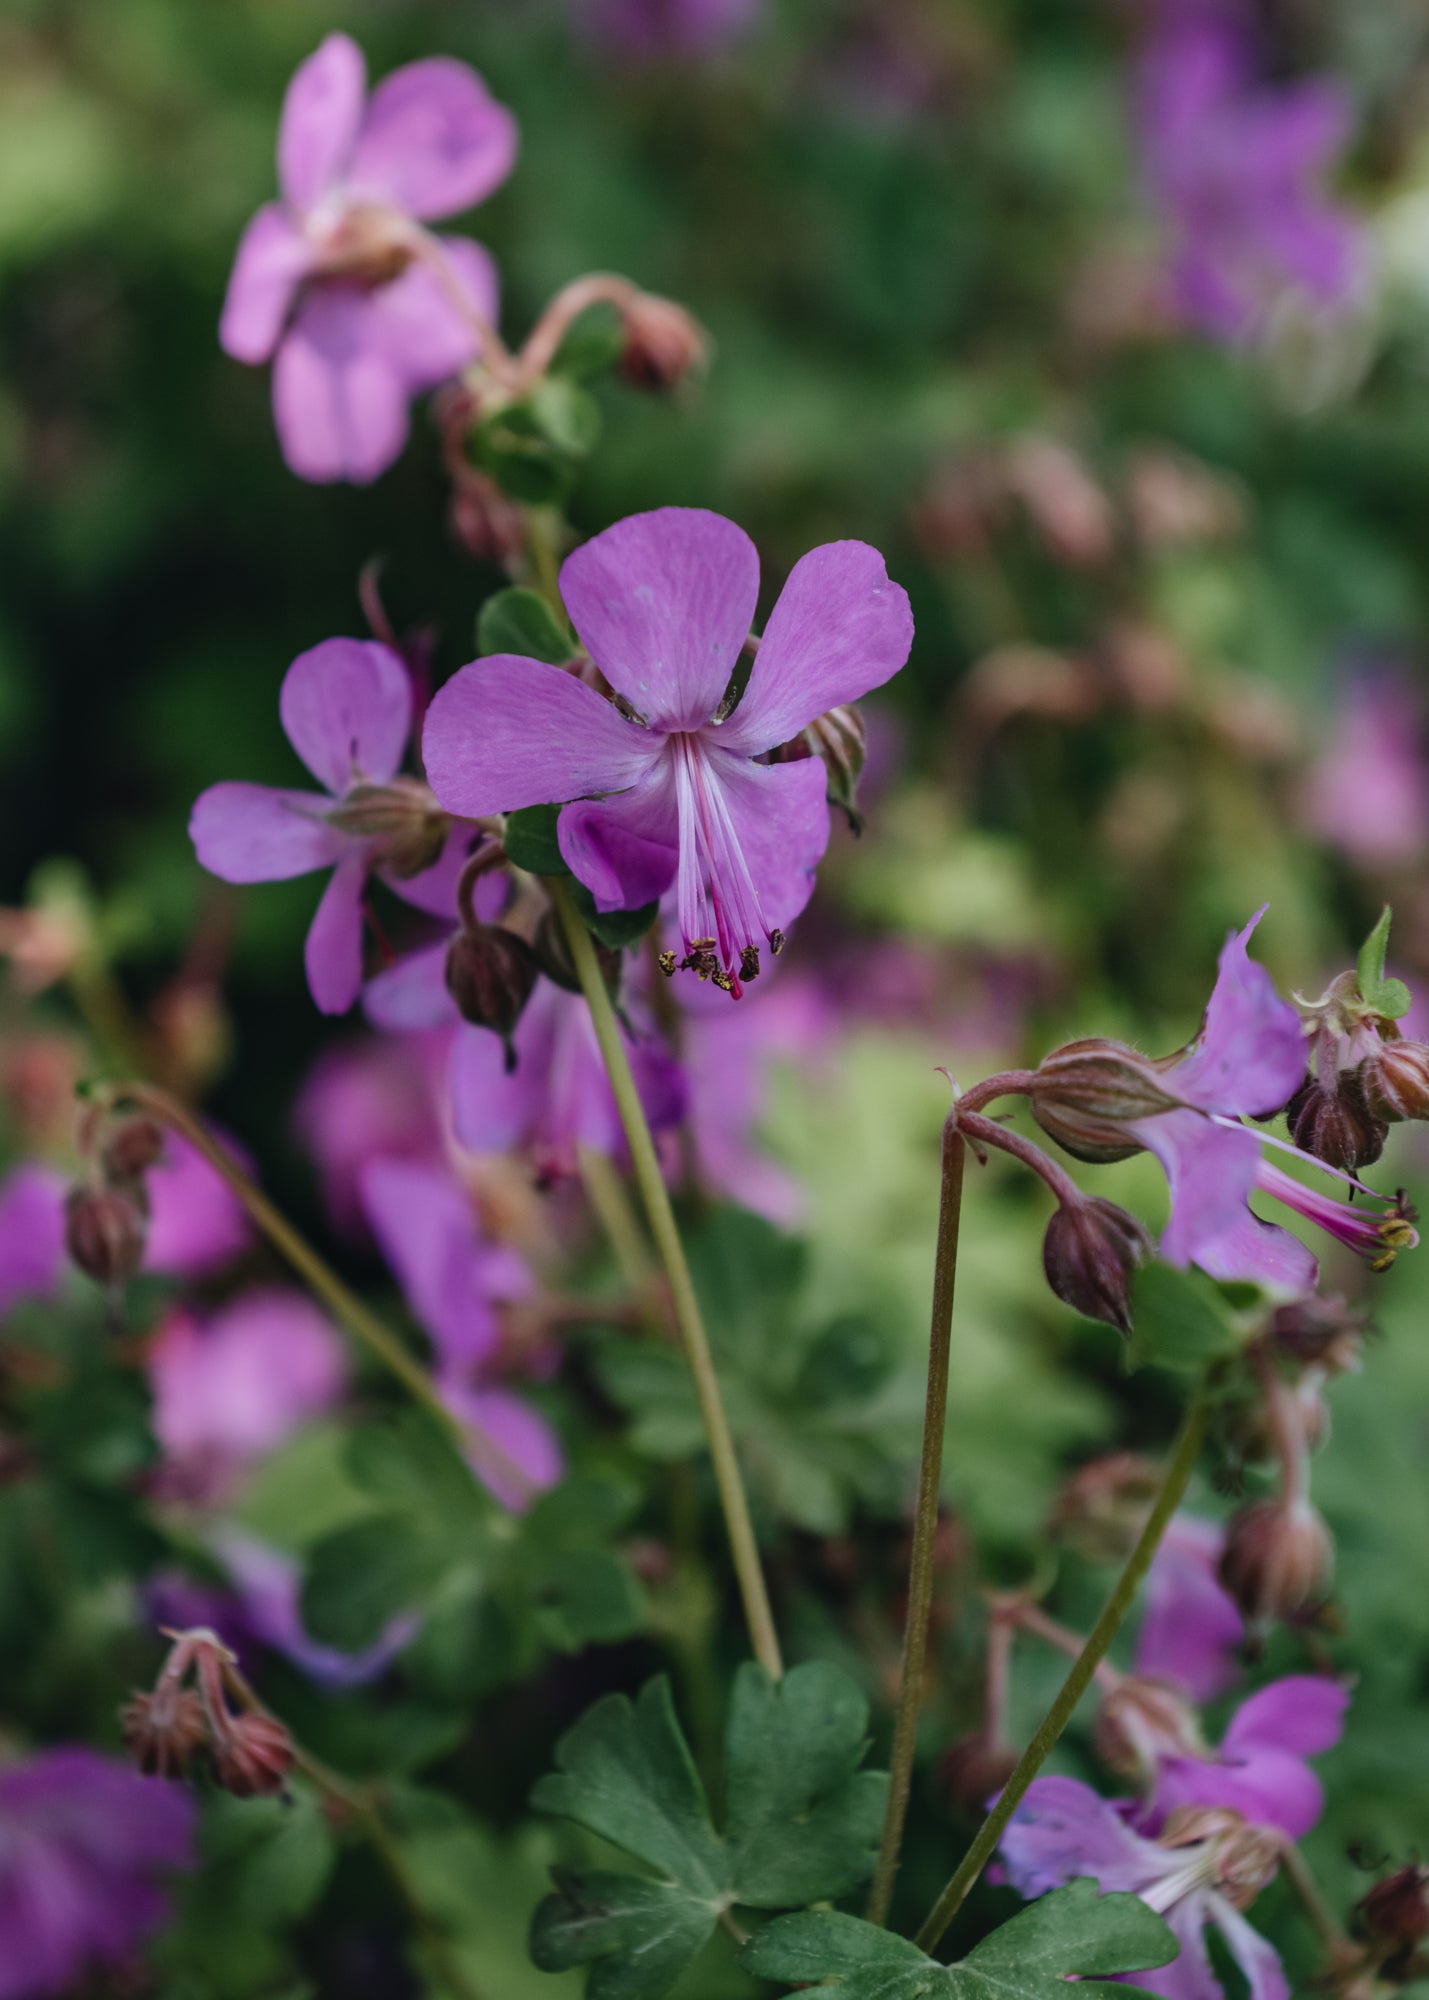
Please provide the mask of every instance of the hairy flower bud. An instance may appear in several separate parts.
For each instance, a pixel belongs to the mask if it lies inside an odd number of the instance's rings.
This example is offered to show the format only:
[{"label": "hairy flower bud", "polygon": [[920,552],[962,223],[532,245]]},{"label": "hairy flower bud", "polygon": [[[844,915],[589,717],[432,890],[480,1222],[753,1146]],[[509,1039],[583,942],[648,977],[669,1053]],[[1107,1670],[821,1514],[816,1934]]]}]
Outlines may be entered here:
[{"label": "hairy flower bud", "polygon": [[107,1175],[118,1180],[136,1179],[152,1167],[162,1155],[164,1143],[163,1132],[155,1120],[145,1117],[131,1117],[118,1122],[107,1134],[100,1151],[101,1163]]},{"label": "hairy flower bud", "polygon": [[1161,1472],[1151,1461],[1131,1452],[1119,1452],[1090,1461],[1064,1481],[1053,1508],[1049,1528],[1053,1536],[1076,1546],[1091,1562],[1122,1562],[1130,1555],[1161,1485]]},{"label": "hairy flower bud", "polygon": [[213,1744],[213,1770],[218,1783],[237,1797],[246,1798],[280,1794],[295,1761],[295,1748],[289,1730],[274,1717],[257,1712],[227,1717]]},{"label": "hairy flower bud", "polygon": [[123,1284],[137,1272],[143,1260],[149,1217],[141,1183],[123,1185],[93,1186],[83,1182],[71,1189],[65,1207],[65,1241],[70,1258],[83,1273],[105,1285]]},{"label": "hairy flower bud", "polygon": [[1368,1106],[1358,1071],[1339,1071],[1328,1088],[1316,1078],[1308,1077],[1286,1106],[1285,1114],[1292,1138],[1298,1147],[1336,1168],[1352,1174],[1379,1159],[1388,1131],[1387,1124],[1373,1115]]},{"label": "hairy flower bud", "polygon": [[1125,1334],[1131,1332],[1130,1276],[1151,1248],[1149,1236],[1138,1220],[1117,1205],[1099,1197],[1060,1204],[1048,1223],[1043,1246],[1044,1271],[1052,1291],[1075,1310],[1116,1327]]},{"label": "hairy flower bud", "polygon": [[1018,1753],[1011,1745],[995,1740],[982,1731],[971,1731],[955,1741],[943,1755],[938,1764],[938,1782],[945,1796],[958,1808],[973,1814],[984,1812],[994,1796],[1002,1790],[1018,1761]]},{"label": "hairy flower bud", "polygon": [[1365,1102],[1372,1115],[1389,1123],[1413,1120],[1429,1120],[1429,1044],[1405,1038],[1379,1042],[1366,1059],[1361,1074]]},{"label": "hairy flower bud", "polygon": [[1429,1938],[1429,1868],[1417,1864],[1404,1867],[1376,1883],[1359,1902],[1354,1913],[1354,1930],[1372,1943],[1395,1952],[1411,1951]]},{"label": "hairy flower bud", "polygon": [[1154,1677],[1129,1674],[1103,1696],[1094,1722],[1093,1739],[1098,1756],[1119,1776],[1148,1782],[1163,1756],[1200,1756],[1206,1754],[1195,1708],[1174,1684]]},{"label": "hairy flower bud", "polygon": [[197,1751],[208,1742],[209,1729],[202,1702],[195,1690],[162,1685],[156,1691],[136,1693],[120,1714],[124,1741],[139,1770],[147,1775],[174,1778],[186,1776]]},{"label": "hairy flower bud", "polygon": [[669,392],[707,364],[709,340],[692,316],[676,302],[643,292],[637,294],[621,309],[625,344],[619,364],[623,377],[635,387],[648,391]]},{"label": "hairy flower bud", "polygon": [[1098,1164],[1123,1160],[1142,1150],[1139,1142],[1126,1131],[1127,1123],[1175,1109],[1180,1101],[1162,1088],[1154,1065],[1129,1047],[1101,1038],[1089,1038],[1067,1044],[1045,1057],[1034,1074],[1027,1093],[1033,1117],[1050,1138],[1075,1158]]},{"label": "hairy flower bud", "polygon": [[1221,1581],[1248,1619],[1257,1624],[1292,1618],[1322,1597],[1328,1588],[1333,1570],[1333,1543],[1325,1523],[1309,1501],[1266,1498],[1243,1507],[1230,1520],[1219,1571]]},{"label": "hairy flower bud", "polygon": [[445,973],[446,984],[464,1020],[474,1025],[490,1028],[507,1044],[507,1069],[516,1066],[509,1040],[532,992],[541,969],[535,955],[524,939],[498,925],[480,924],[460,930],[453,938],[447,954]]}]

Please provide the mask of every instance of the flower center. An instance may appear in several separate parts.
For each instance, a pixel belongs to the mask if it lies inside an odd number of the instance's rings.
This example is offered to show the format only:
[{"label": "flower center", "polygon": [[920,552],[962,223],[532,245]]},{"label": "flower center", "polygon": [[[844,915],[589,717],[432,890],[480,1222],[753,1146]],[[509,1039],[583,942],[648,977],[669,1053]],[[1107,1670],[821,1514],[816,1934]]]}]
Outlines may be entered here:
[{"label": "flower center", "polygon": [[667,975],[678,969],[691,969],[703,980],[711,980],[738,1000],[746,983],[759,976],[761,944],[767,942],[776,957],[784,944],[783,932],[766,924],[757,890],[736,833],[722,787],[697,734],[677,731],[668,740],[674,762],[679,834],[677,886],[678,921],[685,954],[678,962],[673,952],[663,953],[660,962]]},{"label": "flower center", "polygon": [[415,256],[409,224],[398,212],[373,202],[344,202],[334,200],[313,211],[305,220],[305,231],[319,259],[321,275],[372,286],[388,283],[403,272]]}]

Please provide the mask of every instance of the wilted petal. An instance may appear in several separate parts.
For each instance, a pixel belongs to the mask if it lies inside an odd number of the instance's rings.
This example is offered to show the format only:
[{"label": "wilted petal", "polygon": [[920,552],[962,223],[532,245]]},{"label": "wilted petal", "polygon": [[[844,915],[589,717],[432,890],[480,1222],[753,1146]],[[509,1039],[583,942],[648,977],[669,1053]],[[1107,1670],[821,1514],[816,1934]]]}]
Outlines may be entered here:
[{"label": "wilted petal", "polygon": [[363,992],[363,1009],[370,1023],[387,1033],[403,1033],[439,1027],[455,1022],[459,1017],[444,976],[450,940],[445,940],[410,954],[368,980]]},{"label": "wilted petal", "polygon": [[305,940],[305,967],[310,991],[319,1011],[329,1014],[343,1014],[354,1004],[362,985],[363,894],[367,870],[365,853],[359,849],[346,854],[335,869],[320,902]]},{"label": "wilted petal", "polygon": [[410,726],[412,703],[411,681],[404,663],[391,649],[377,642],[335,637],[297,656],[286,673],[280,695],[280,717],[290,743],[319,782],[340,799],[358,779],[382,782],[394,776],[401,762]]},{"label": "wilted petal", "polygon": [[1208,1912],[1221,1933],[1232,1956],[1246,1978],[1249,1990],[1249,2000],[1290,2000],[1290,1990],[1279,1955],[1242,1914],[1220,1896],[1207,1897]]},{"label": "wilted petal", "polygon": [[660,752],[660,739],[624,720],[609,702],[559,668],[518,656],[494,655],[464,667],[436,693],[427,715],[422,752],[431,785],[444,808],[469,818],[621,790],[636,783]]},{"label": "wilted petal", "polygon": [[239,782],[223,782],[206,790],[195,803],[188,828],[200,865],[224,881],[243,883],[288,879],[334,863],[349,844],[348,837],[327,823],[328,799],[319,795]]},{"label": "wilted petal", "polygon": [[679,824],[673,767],[669,757],[661,757],[630,789],[605,799],[571,804],[560,815],[557,831],[562,858],[593,896],[599,910],[639,909],[663,895],[675,878],[679,857]]},{"label": "wilted petal", "polygon": [[274,203],[260,209],[245,228],[231,274],[220,323],[220,342],[225,352],[240,361],[254,365],[270,359],[276,347],[293,305],[298,286],[314,265],[311,249],[284,209]]},{"label": "wilted petal", "polygon": [[372,92],[346,179],[353,195],[385,201],[417,219],[428,221],[455,214],[487,197],[508,175],[515,159],[518,132],[513,114],[492,99],[481,77],[465,64],[450,58],[436,57],[415,62],[390,73]]},{"label": "wilted petal", "polygon": [[278,181],[287,200],[299,210],[309,209],[343,176],[359,132],[365,89],[365,61],[359,46],[343,33],[330,34],[293,75],[284,98],[278,141]]},{"label": "wilted petal", "polygon": [[906,662],[913,638],[913,621],[906,591],[889,580],[883,558],[874,548],[854,540],[815,547],[795,565],[769,617],[743,698],[729,721],[719,726],[716,740],[729,749],[753,756],[787,741],[828,709],[852,701],[890,679]]},{"label": "wilted petal", "polygon": [[23,1164],[15,1168],[0,1187],[0,1314],[6,1313],[18,1298],[29,1296],[52,1297],[62,1285],[66,1267],[64,1208],[67,1183],[61,1174],[40,1164]]},{"label": "wilted petal", "polygon": [[1170,1085],[1187,1102],[1221,1114],[1260,1116],[1281,1109],[1304,1078],[1307,1046],[1297,1009],[1279,997],[1267,970],[1248,956],[1247,943],[1264,913],[1264,906],[1241,932],[1232,934],[1220,953],[1218,977],[1199,1033],[1187,1057],[1171,1072]]},{"label": "wilted petal", "polygon": [[670,507],[628,517],[583,544],[566,560],[560,575],[560,592],[576,629],[608,682],[653,726],[663,729],[695,729],[709,721],[723,698],[758,605],[759,565],[755,546],[737,525],[707,510]]},{"label": "wilted petal", "polygon": [[317,484],[346,480],[359,485],[373,481],[399,457],[408,437],[410,387],[404,374],[370,337],[369,293],[354,284],[325,279],[308,286],[274,360],[272,388],[275,422],[286,463],[298,476]]}]

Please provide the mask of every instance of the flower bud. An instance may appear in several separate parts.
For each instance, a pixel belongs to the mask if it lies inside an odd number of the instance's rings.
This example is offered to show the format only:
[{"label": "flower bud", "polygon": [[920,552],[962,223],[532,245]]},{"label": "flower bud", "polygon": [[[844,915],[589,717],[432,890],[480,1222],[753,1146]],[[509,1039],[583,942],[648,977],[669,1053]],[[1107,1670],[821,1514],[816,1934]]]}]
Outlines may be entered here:
[{"label": "flower bud", "polygon": [[124,1741],[139,1770],[146,1775],[173,1778],[186,1776],[197,1751],[208,1741],[209,1730],[201,1699],[194,1690],[161,1685],[153,1692],[136,1693],[120,1713]]},{"label": "flower bud", "polygon": [[1161,1472],[1151,1461],[1131,1452],[1119,1452],[1090,1461],[1064,1481],[1053,1508],[1049,1527],[1053,1537],[1073,1544],[1092,1562],[1122,1562],[1131,1554],[1161,1485]]},{"label": "flower bud", "polygon": [[1352,1174],[1379,1159],[1389,1127],[1373,1115],[1368,1107],[1358,1071],[1339,1071],[1328,1089],[1317,1079],[1308,1077],[1286,1106],[1285,1115],[1295,1145],[1333,1167]]},{"label": "flower bud", "polygon": [[1112,1325],[1125,1334],[1131,1332],[1130,1276],[1151,1248],[1149,1236],[1139,1221],[1119,1206],[1100,1197],[1062,1203],[1050,1218],[1044,1239],[1043,1264],[1049,1286],[1061,1300],[1087,1316]]},{"label": "flower bud", "polygon": [[1266,1335],[1275,1352],[1288,1360],[1323,1369],[1334,1375],[1358,1369],[1368,1316],[1341,1297],[1311,1294],[1277,1308],[1270,1320]]},{"label": "flower bud", "polygon": [[1127,1123],[1175,1109],[1180,1102],[1161,1087],[1152,1063],[1126,1046],[1101,1038],[1088,1038],[1065,1045],[1045,1057],[1032,1078],[1027,1097],[1036,1123],[1062,1148],[1076,1158],[1099,1164],[1123,1160],[1143,1149],[1126,1129]]},{"label": "flower bud", "polygon": [[625,342],[619,365],[623,377],[634,386],[647,391],[669,392],[707,364],[708,339],[692,316],[678,303],[641,291],[621,309]]},{"label": "flower bud", "polygon": [[1395,1872],[1374,1885],[1360,1901],[1354,1913],[1354,1929],[1372,1943],[1393,1952],[1412,1951],[1429,1937],[1429,1867],[1410,1865]]},{"label": "flower bud", "polygon": [[372,840],[380,846],[376,859],[393,875],[404,881],[432,866],[440,855],[451,823],[427,785],[419,780],[398,776],[384,783],[360,783],[351,789],[341,803],[327,814],[328,822],[343,831]]},{"label": "flower bud", "polygon": [[108,1134],[101,1148],[100,1159],[105,1173],[113,1179],[130,1180],[140,1177],[159,1160],[163,1152],[164,1140],[162,1130],[154,1120],[146,1117],[131,1117],[118,1122]]},{"label": "flower bud", "polygon": [[460,930],[452,940],[447,955],[445,973],[447,987],[464,1021],[492,1029],[507,1045],[507,1069],[516,1067],[510,1038],[532,993],[541,968],[526,940],[498,925],[480,924]]},{"label": "flower bud", "polygon": [[65,1241],[70,1258],[81,1271],[103,1285],[123,1284],[137,1272],[143,1260],[149,1220],[141,1183],[96,1187],[82,1182],[70,1190],[65,1208]]},{"label": "flower bud", "polygon": [[1012,1746],[988,1737],[983,1731],[972,1731],[955,1741],[943,1755],[938,1764],[938,1782],[944,1794],[952,1804],[970,1813],[984,1813],[992,1798],[1002,1790],[1018,1761],[1018,1753]]},{"label": "flower bud", "polygon": [[1333,1541],[1321,1517],[1309,1501],[1268,1498],[1247,1505],[1231,1518],[1219,1569],[1220,1580],[1251,1623],[1261,1624],[1278,1619],[1291,1619],[1321,1598],[1329,1587],[1333,1569]]},{"label": "flower bud", "polygon": [[1412,1120],[1429,1120],[1429,1044],[1405,1038],[1379,1042],[1366,1059],[1361,1074],[1366,1105],[1373,1116],[1390,1123]]},{"label": "flower bud", "polygon": [[857,787],[866,759],[866,730],[862,716],[854,705],[848,703],[825,712],[795,737],[774,751],[770,761],[777,763],[797,762],[815,754],[825,763],[828,802],[843,811],[854,834],[862,832],[863,816],[856,804]]},{"label": "flower bud", "polygon": [[1119,1776],[1149,1782],[1163,1757],[1205,1755],[1195,1708],[1172,1683],[1157,1678],[1132,1674],[1124,1676],[1102,1699],[1094,1722],[1093,1739],[1098,1756]]},{"label": "flower bud", "polygon": [[242,1799],[280,1794],[295,1761],[295,1749],[289,1730],[273,1716],[251,1712],[228,1717],[213,1746],[214,1775],[221,1786]]}]

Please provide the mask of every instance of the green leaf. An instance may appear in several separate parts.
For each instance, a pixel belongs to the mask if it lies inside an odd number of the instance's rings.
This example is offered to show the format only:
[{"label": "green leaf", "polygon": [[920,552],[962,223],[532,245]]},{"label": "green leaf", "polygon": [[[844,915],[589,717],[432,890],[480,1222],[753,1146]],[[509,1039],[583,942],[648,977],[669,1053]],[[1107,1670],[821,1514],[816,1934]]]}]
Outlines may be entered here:
[{"label": "green leaf", "polygon": [[1169,1367],[1200,1371],[1212,1360],[1237,1352],[1239,1343],[1233,1315],[1212,1281],[1197,1272],[1178,1269],[1161,1261],[1150,1261],[1133,1274],[1131,1287],[1135,1345],[1145,1357]]},{"label": "green leaf", "polygon": [[558,804],[528,807],[507,815],[503,843],[508,857],[515,866],[534,874],[553,875],[568,875],[570,871],[560,853],[556,831],[560,808]]},{"label": "green leaf", "polygon": [[568,376],[547,375],[541,378],[530,391],[528,404],[540,433],[554,449],[570,459],[578,460],[587,456],[599,440],[602,426],[600,411],[590,394]]},{"label": "green leaf", "polygon": [[1392,916],[1391,906],[1385,905],[1377,922],[1360,950],[1357,963],[1357,974],[1360,993],[1366,1004],[1387,1018],[1396,1019],[1407,1013],[1412,1003],[1412,996],[1406,984],[1396,978],[1385,979],[1385,967]]},{"label": "green leaf", "polygon": [[548,373],[583,382],[608,371],[619,361],[625,346],[625,335],[618,315],[613,306],[603,302],[582,312],[566,330]]},{"label": "green leaf", "polygon": [[622,949],[636,942],[648,932],[658,917],[659,903],[655,901],[633,910],[599,911],[589,890],[583,884],[573,880],[571,892],[573,899],[590,929],[600,941],[613,949]]},{"label": "green leaf", "polygon": [[448,1565],[448,1550],[425,1539],[407,1515],[387,1512],[351,1524],[319,1540],[310,1553],[303,1584],[301,1606],[304,1625],[315,1640],[354,1652],[377,1640],[391,1618],[420,1608]]},{"label": "green leaf", "polygon": [[572,659],[577,647],[569,632],[565,631],[546,601],[535,591],[521,587],[509,587],[494,594],[482,605],[477,622],[478,655],[513,654],[559,665]]},{"label": "green leaf", "polygon": [[408,1512],[424,1523],[437,1521],[457,1530],[468,1521],[474,1531],[495,1512],[494,1504],[473,1479],[446,1432],[425,1412],[410,1410],[382,1423],[363,1425],[350,1433],[345,1450],[345,1469],[354,1483],[384,1508]]},{"label": "green leaf", "polygon": [[861,1691],[839,1668],[819,1661],[796,1668],[777,1686],[755,1663],[745,1663],[736,1677],[725,1742],[726,1833],[718,1833],[663,1676],[647,1684],[635,1702],[616,1694],[597,1703],[556,1747],[557,1772],[541,1780],[532,1795],[535,1806],[573,1820],[655,1871],[655,1879],[606,1873],[564,1875],[537,1913],[531,1944],[536,1963],[554,1969],[591,1964],[587,1993],[597,2000],[660,2000],[710,1936],[721,1914],[735,1903],[768,1909],[843,1896],[871,1873],[883,1814],[887,1777],[859,1769],[867,1746],[868,1705]]},{"label": "green leaf", "polygon": [[983,1940],[964,1960],[947,1967],[928,1957],[912,1942],[854,1917],[823,1911],[778,1919],[750,1941],[739,1955],[745,1968],[771,1981],[801,1985],[836,1983],[842,2000],[1057,2000],[1064,2000],[1068,1977],[1092,1980],[1078,1990],[1110,1999],[1141,1993],[1139,1988],[1101,1983],[1109,1976],[1168,1964],[1179,1948],[1167,1924],[1136,1896],[1124,1893],[1100,1895],[1094,1882],[1082,1878],[1039,1899]]}]

